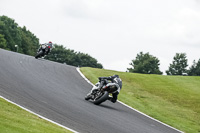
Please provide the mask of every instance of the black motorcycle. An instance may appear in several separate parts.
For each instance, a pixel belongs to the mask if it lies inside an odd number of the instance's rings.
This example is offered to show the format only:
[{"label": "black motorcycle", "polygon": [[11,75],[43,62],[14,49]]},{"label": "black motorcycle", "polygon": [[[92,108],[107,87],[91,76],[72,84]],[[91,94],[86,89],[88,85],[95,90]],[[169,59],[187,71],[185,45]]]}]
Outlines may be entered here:
[{"label": "black motorcycle", "polygon": [[95,90],[90,94],[91,95],[85,97],[85,100],[90,100],[96,105],[98,105],[102,103],[103,102],[104,102],[109,99],[109,94],[114,92],[117,91],[117,87],[111,83],[107,83],[109,82],[107,80],[105,81],[107,84],[100,88],[101,89]]},{"label": "black motorcycle", "polygon": [[41,58],[42,56],[47,55],[50,48],[47,44],[41,44],[41,45],[35,57],[37,60],[37,58]]}]

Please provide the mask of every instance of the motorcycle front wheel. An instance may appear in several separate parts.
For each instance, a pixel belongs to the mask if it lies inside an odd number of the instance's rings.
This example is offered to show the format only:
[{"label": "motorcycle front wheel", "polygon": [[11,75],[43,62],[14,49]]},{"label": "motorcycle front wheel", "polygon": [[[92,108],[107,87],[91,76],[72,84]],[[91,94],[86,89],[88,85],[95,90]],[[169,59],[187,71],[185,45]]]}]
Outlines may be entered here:
[{"label": "motorcycle front wheel", "polygon": [[93,103],[96,105],[98,105],[107,100],[109,96],[109,94],[106,90],[101,96],[94,99]]},{"label": "motorcycle front wheel", "polygon": [[35,57],[36,59],[43,55],[43,51],[42,50],[38,52]]}]

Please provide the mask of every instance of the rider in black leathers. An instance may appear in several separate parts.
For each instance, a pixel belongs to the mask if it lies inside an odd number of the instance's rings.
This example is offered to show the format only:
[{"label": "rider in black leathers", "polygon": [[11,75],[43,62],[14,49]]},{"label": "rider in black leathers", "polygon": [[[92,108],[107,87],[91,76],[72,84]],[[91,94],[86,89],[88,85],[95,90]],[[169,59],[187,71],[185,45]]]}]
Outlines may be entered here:
[{"label": "rider in black leathers", "polygon": [[[51,50],[53,48],[53,44],[50,40],[48,43],[44,43],[48,46],[48,49],[46,53],[47,56],[48,54]],[[41,49],[41,45],[40,48],[37,50],[40,51]]]},{"label": "rider in black leathers", "polygon": [[122,81],[119,77],[118,75],[112,75],[114,76],[104,77],[99,77],[99,82],[94,86],[90,92],[90,93],[87,94],[86,99],[91,96],[91,95],[95,90],[100,89],[104,85],[108,84],[108,81],[106,80],[110,80],[112,85],[116,86],[117,90],[112,93],[112,97],[110,97],[107,99],[114,103],[117,101],[117,97],[122,87]]},{"label": "rider in black leathers", "polygon": [[53,44],[50,40],[48,44],[47,42],[48,48],[47,54],[50,52],[53,46]]}]

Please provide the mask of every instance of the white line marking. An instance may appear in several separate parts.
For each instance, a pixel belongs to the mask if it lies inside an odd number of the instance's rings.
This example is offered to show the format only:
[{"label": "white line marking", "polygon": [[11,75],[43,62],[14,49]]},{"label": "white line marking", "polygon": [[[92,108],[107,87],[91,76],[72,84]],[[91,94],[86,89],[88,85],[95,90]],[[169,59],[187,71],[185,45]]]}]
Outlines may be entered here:
[{"label": "white line marking", "polygon": [[[177,131],[181,133],[185,133],[184,132],[179,130],[175,128],[160,121],[145,114],[135,109],[128,105],[127,105],[124,103],[118,100],[116,101],[127,107],[145,116],[155,121],[164,125]],[[81,73],[80,68],[76,68],[77,70],[80,74],[87,82],[93,86],[95,86]]]},{"label": "white line marking", "polygon": [[79,68],[76,68],[76,69],[79,73],[90,85],[94,86],[93,83],[90,82],[82,73]]},{"label": "white line marking", "polygon": [[4,96],[0,96],[0,98],[1,98],[7,101],[8,102],[9,102],[27,111],[43,119],[48,121],[61,127],[66,129],[75,133],[79,133],[78,132],[74,130],[60,124],[56,122],[54,122],[54,121],[40,115],[22,106],[9,100],[8,99],[3,97]]}]

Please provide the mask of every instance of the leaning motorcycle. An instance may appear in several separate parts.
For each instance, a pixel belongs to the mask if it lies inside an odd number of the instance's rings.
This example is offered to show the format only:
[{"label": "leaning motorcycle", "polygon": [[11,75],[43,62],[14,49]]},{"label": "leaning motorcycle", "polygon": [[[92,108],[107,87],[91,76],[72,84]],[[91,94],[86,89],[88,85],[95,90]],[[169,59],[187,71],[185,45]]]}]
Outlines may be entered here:
[{"label": "leaning motorcycle", "polygon": [[41,58],[43,56],[47,54],[48,50],[48,49],[51,47],[46,44],[41,44],[41,45],[35,57],[37,60],[37,58]]},{"label": "leaning motorcycle", "polygon": [[[109,95],[109,94],[114,92],[117,91],[117,87],[111,83],[109,83],[105,85],[104,86],[97,90],[94,90],[90,95],[85,97],[85,100],[90,100],[96,105],[102,104],[101,103],[106,101],[107,99],[108,101]],[[107,80],[106,82],[108,82]]]}]

